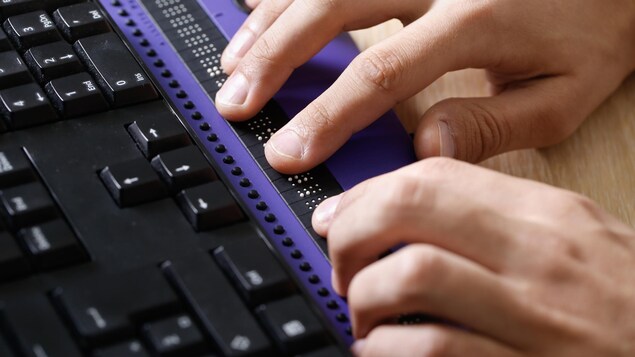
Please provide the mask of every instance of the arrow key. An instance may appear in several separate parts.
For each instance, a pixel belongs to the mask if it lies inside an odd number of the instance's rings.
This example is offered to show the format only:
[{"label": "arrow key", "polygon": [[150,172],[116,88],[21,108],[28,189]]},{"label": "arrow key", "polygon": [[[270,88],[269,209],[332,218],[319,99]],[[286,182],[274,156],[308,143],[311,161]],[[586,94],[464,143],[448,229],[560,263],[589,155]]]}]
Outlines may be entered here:
[{"label": "arrow key", "polygon": [[155,117],[150,120],[139,120],[129,125],[127,129],[139,148],[147,158],[151,158],[160,153],[171,150],[191,144],[188,134],[175,116],[171,114],[164,115]]},{"label": "arrow key", "polygon": [[187,218],[197,231],[203,231],[236,223],[244,219],[244,215],[235,200],[225,186],[219,181],[213,182],[182,191],[177,198],[180,206]]},{"label": "arrow key", "polygon": [[55,108],[66,118],[75,117],[96,112],[104,111],[108,109],[108,104],[91,76],[86,73],[81,73],[62,78],[49,82],[45,88],[51,99]]},{"label": "arrow key", "polygon": [[83,70],[83,66],[71,46],[67,43],[62,41],[31,48],[24,54],[25,60],[27,64],[34,74],[37,79],[42,83],[48,82],[53,79],[80,72]]},{"label": "arrow key", "polygon": [[152,160],[151,164],[172,190],[175,192],[208,182],[216,180],[217,176],[198,148],[193,145],[164,153],[157,156]]},{"label": "arrow key", "polygon": [[145,159],[135,159],[129,161],[123,162],[103,168],[99,175],[110,193],[120,207],[128,207],[151,201],[157,200],[165,197],[167,193],[158,176]]}]

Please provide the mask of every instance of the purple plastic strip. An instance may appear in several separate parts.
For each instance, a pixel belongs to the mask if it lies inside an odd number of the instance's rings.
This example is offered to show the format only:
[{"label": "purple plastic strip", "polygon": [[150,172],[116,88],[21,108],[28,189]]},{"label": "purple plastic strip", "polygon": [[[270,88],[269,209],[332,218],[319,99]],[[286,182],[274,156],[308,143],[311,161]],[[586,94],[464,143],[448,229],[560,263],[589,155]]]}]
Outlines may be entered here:
[{"label": "purple plastic strip", "polygon": [[[108,0],[99,0],[130,44],[152,73],[156,83],[164,89],[174,106],[214,160],[218,163],[234,190],[263,230],[269,242],[292,269],[342,340],[349,345],[354,341],[346,331],[350,324],[337,321],[338,314],[347,313],[345,301],[333,293],[331,286],[331,266],[298,220],[235,134],[227,122],[219,115],[210,99],[164,36],[137,0],[123,0],[118,7]],[[388,114],[352,140],[328,162],[328,167],[343,187],[347,189],[367,178],[383,173],[410,163],[414,158],[409,138],[393,114]],[[310,62],[307,71],[316,73],[308,78],[304,69],[299,69],[276,98],[279,103],[289,115],[294,115],[331,84],[327,84],[321,68],[317,71],[315,65],[324,66],[334,79],[356,52],[349,37],[339,37],[336,45],[331,45],[318,56],[318,62]],[[206,9],[217,5],[223,12],[212,13],[212,18],[228,33],[234,33],[245,16],[235,8],[231,0],[199,1]],[[161,77],[161,72],[167,68],[174,74],[188,94],[188,99],[180,99],[176,97],[177,89],[171,89],[168,84],[170,79]],[[191,120],[191,114],[195,111],[200,111],[220,139],[213,143],[205,140],[209,132],[199,128],[200,121]],[[300,250],[313,269],[307,272],[300,269],[300,262],[289,255],[292,249]],[[245,177],[249,178],[253,184],[253,188],[242,188],[238,182]],[[263,212],[256,209],[256,203],[261,200],[267,202],[269,209]],[[282,245],[282,238],[289,236],[296,244],[291,248]],[[308,283],[308,275],[316,274],[322,283],[316,285]],[[261,196],[257,200],[249,198],[248,192],[256,187]],[[278,217],[277,222],[267,222],[264,217],[270,211]],[[340,305],[339,309],[330,309],[325,306],[329,300],[335,300]],[[228,153],[218,153],[213,149],[219,144],[223,144],[228,148]],[[327,297],[320,296],[317,291],[321,285],[331,291]],[[229,153],[236,161],[230,165],[224,164],[222,160]],[[158,57],[165,63],[165,68],[156,68],[152,64]],[[275,232],[275,227],[282,222],[286,232],[282,235]],[[193,109],[185,109],[183,105],[189,99],[197,106]],[[153,59],[147,56],[146,51],[151,48],[158,53]],[[242,170],[241,175],[232,175],[231,170],[238,165]],[[137,26],[125,26],[127,19],[133,19]],[[132,35],[136,29],[142,30],[143,37]],[[149,42],[149,46],[144,46],[140,43],[145,37]],[[118,14],[121,9],[126,9],[127,16]],[[315,80],[316,83],[305,84],[306,80]]]}]

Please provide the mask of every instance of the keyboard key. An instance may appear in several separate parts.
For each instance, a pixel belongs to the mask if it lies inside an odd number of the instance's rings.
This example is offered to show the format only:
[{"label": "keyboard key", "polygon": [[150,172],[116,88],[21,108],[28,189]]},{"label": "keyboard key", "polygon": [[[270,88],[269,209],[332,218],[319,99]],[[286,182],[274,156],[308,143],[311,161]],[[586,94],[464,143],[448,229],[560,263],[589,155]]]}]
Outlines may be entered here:
[{"label": "keyboard key", "polygon": [[0,20],[4,20],[11,16],[21,14],[32,11],[37,10],[42,8],[43,2],[42,0],[2,0],[0,3]]},{"label": "keyboard key", "polygon": [[260,237],[254,235],[249,237],[242,237],[225,244],[214,251],[215,258],[226,273],[250,303],[257,304],[286,295],[293,291],[293,285],[289,276]]},{"label": "keyboard key", "polygon": [[55,356],[74,357],[83,356],[71,335],[70,332],[63,323],[44,293],[21,294],[20,298],[7,303],[5,312],[0,311],[0,325],[6,326],[8,333],[18,351],[20,356],[38,357],[47,356],[51,357]]},{"label": "keyboard key", "polygon": [[28,69],[18,53],[14,51],[0,52],[0,89],[4,89],[32,82],[32,79]]},{"label": "keyboard key", "polygon": [[13,237],[7,232],[0,232],[0,282],[27,274],[30,269],[27,260],[23,255]]},{"label": "keyboard key", "polygon": [[9,149],[0,150],[0,188],[4,188],[26,183],[34,180],[36,177],[32,167],[23,151],[17,148]]},{"label": "keyboard key", "polygon": [[7,51],[11,50],[12,48],[11,44],[8,38],[4,32],[5,31],[0,30],[0,52]]},{"label": "keyboard key", "polygon": [[57,111],[61,113],[63,117],[68,118],[76,117],[92,113],[104,111],[108,109],[108,105],[101,92],[94,81],[91,76],[86,73],[81,73],[54,80],[46,84],[45,89],[48,95]]},{"label": "keyboard key", "polygon": [[137,340],[132,340],[127,342],[104,348],[95,351],[92,355],[94,357],[148,357],[150,356],[146,350],[141,343]]},{"label": "keyboard key", "polygon": [[69,265],[86,260],[86,254],[77,240],[75,235],[64,221],[58,219],[54,221],[45,223],[35,226],[20,230],[18,234],[23,246],[26,247],[31,256],[34,260],[36,266],[42,269],[50,269]]},{"label": "keyboard key", "polygon": [[128,127],[128,131],[143,154],[148,158],[152,158],[156,155],[166,151],[189,145],[191,142],[187,133],[176,117],[171,114],[155,118],[152,120],[136,121]]},{"label": "keyboard key", "polygon": [[186,315],[180,315],[180,316],[163,320],[157,322],[146,324],[143,328],[143,332],[148,343],[156,354],[160,356],[191,356],[201,354],[205,349],[204,338],[190,317]]},{"label": "keyboard key", "polygon": [[222,182],[217,181],[182,191],[177,197],[180,206],[186,217],[197,231],[203,231],[236,223],[244,219],[244,215],[234,199]]},{"label": "keyboard key", "polygon": [[90,345],[113,342],[122,338],[133,337],[135,331],[134,322],[163,316],[177,312],[180,308],[178,299],[170,286],[157,268],[153,267],[134,271],[129,271],[119,274],[97,276],[81,281],[77,281],[54,290],[53,295],[58,307],[74,328],[78,336]]},{"label": "keyboard key", "polygon": [[294,296],[270,303],[266,305],[261,305],[256,311],[275,338],[277,343],[290,354],[296,354],[322,346],[327,341],[324,328],[307,303],[299,296]]},{"label": "keyboard key", "polygon": [[108,33],[81,39],[75,43],[75,49],[81,58],[97,81],[109,102],[116,107],[137,103],[157,98],[158,94],[147,76],[123,43],[115,33]]},{"label": "keyboard key", "polygon": [[24,56],[27,64],[36,78],[41,83],[46,83],[53,79],[58,78],[83,71],[83,67],[81,63],[70,45],[64,42],[55,42],[50,44],[34,47],[27,51]]},{"label": "keyboard key", "polygon": [[120,207],[127,207],[163,198],[167,195],[165,188],[157,175],[146,160],[142,159],[136,159],[109,166],[101,171],[100,176],[112,196]]},{"label": "keyboard key", "polygon": [[13,129],[19,129],[41,124],[56,121],[57,115],[50,102],[40,87],[34,83],[24,85],[7,89],[0,91],[0,112],[8,126]]},{"label": "keyboard key", "polygon": [[154,168],[168,185],[173,192],[177,192],[187,188],[216,180],[217,176],[198,148],[194,146],[188,146],[183,148],[160,154],[153,159],[151,163]]},{"label": "keyboard key", "polygon": [[162,265],[163,270],[174,286],[184,298],[189,306],[190,310],[195,312],[206,334],[214,340],[222,355],[230,357],[247,356],[270,356],[279,355],[272,351],[272,345],[258,323],[233,289],[220,270],[212,261],[190,259],[182,261],[167,262]]},{"label": "keyboard key", "polygon": [[96,5],[92,3],[82,3],[61,8],[54,12],[53,16],[60,30],[66,39],[70,42],[74,42],[81,38],[111,31],[110,27],[105,17]]},{"label": "keyboard key", "polygon": [[21,228],[33,225],[57,217],[56,207],[49,194],[40,183],[33,183],[14,187],[4,190],[0,194],[0,198],[3,213],[9,222],[9,224],[15,228]]},{"label": "keyboard key", "polygon": [[4,28],[8,35],[19,50],[24,51],[31,47],[60,40],[61,37],[53,21],[45,11],[36,11],[20,15],[9,17],[4,24]]}]

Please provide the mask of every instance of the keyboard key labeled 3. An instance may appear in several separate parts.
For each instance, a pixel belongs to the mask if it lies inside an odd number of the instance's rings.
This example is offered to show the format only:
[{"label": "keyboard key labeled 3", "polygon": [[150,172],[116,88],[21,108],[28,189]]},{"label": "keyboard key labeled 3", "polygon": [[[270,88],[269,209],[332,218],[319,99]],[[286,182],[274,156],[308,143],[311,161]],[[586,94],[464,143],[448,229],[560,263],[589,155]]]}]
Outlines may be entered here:
[{"label": "keyboard key labeled 3", "polygon": [[244,215],[234,199],[223,183],[217,181],[200,186],[182,191],[177,198],[180,205],[187,218],[196,230],[203,231],[232,224],[240,221],[244,219]]},{"label": "keyboard key labeled 3", "polygon": [[155,171],[151,167],[149,163],[144,159],[136,159],[113,165],[107,167],[100,172],[100,176],[108,190],[119,206],[123,207],[127,207],[159,199],[166,196],[167,192]]},{"label": "keyboard key labeled 3", "polygon": [[11,17],[4,23],[4,28],[8,35],[22,52],[31,47],[60,40],[62,39],[53,21],[45,11],[37,11]]},{"label": "keyboard key labeled 3", "polygon": [[115,33],[107,33],[81,39],[75,43],[75,49],[97,81],[109,102],[117,107],[149,100],[157,98],[158,95],[151,82],[135,59]]}]

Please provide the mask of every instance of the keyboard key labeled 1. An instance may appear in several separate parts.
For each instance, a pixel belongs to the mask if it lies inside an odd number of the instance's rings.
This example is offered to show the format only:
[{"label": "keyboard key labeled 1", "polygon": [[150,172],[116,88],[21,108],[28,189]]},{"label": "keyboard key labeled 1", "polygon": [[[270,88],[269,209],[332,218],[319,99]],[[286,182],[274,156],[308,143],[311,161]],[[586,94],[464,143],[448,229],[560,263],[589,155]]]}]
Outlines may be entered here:
[{"label": "keyboard key labeled 1", "polygon": [[118,36],[112,32],[81,39],[75,43],[75,49],[84,63],[88,66],[90,72],[94,76],[109,102],[116,107],[137,103],[157,98],[158,95],[153,85],[143,70]]},{"label": "keyboard key labeled 1", "polygon": [[166,196],[167,192],[161,181],[156,173],[145,159],[140,158],[112,165],[107,167],[100,172],[100,176],[105,185],[112,196],[120,207],[128,207],[147,202],[160,199]]},{"label": "keyboard key labeled 1", "polygon": [[258,314],[273,334],[280,346],[291,354],[296,354],[316,348],[324,345],[327,341],[324,328],[307,303],[299,296],[293,296],[288,298],[260,306],[257,310]]},{"label": "keyboard key labeled 1", "polygon": [[70,118],[107,110],[109,106],[91,76],[86,73],[81,73],[74,75],[54,80],[48,83],[45,88],[52,101],[54,107],[66,118]]},{"label": "keyboard key labeled 1", "polygon": [[228,190],[220,181],[218,181],[182,191],[177,198],[180,206],[187,218],[197,231],[203,231],[236,223],[244,219],[244,214]]},{"label": "keyboard key labeled 1", "polygon": [[14,129],[19,129],[54,121],[57,119],[57,115],[49,100],[38,85],[33,83],[11,88],[0,91],[0,111],[8,126]]},{"label": "keyboard key labeled 1", "polygon": [[21,228],[33,225],[57,217],[56,207],[49,194],[40,183],[33,183],[14,187],[1,191],[0,196],[3,213],[11,225],[15,228]]}]

